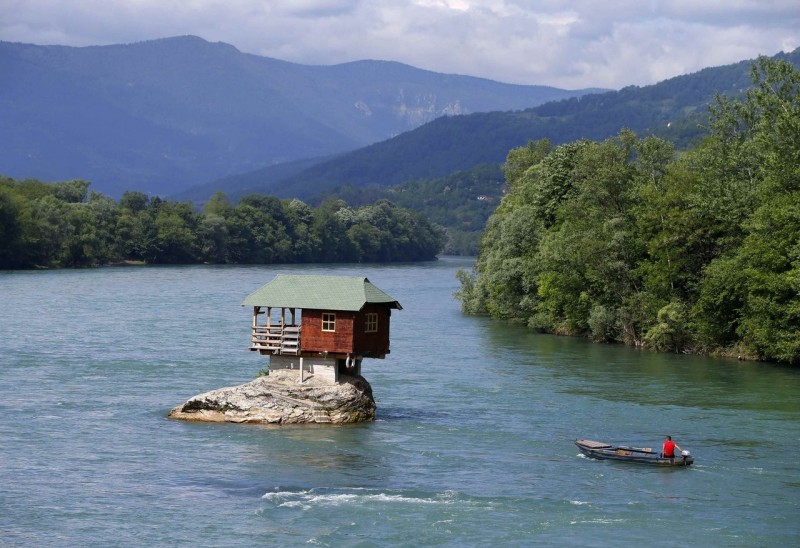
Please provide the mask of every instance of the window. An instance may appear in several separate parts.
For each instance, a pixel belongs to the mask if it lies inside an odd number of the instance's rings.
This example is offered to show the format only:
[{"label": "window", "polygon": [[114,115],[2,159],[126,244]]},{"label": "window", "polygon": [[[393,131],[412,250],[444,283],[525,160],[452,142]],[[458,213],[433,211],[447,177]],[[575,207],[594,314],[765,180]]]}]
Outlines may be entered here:
[{"label": "window", "polygon": [[336,317],[334,313],[322,313],[322,332],[335,332],[335,327]]},{"label": "window", "polygon": [[377,332],[378,328],[378,313],[367,313],[365,317],[365,332],[369,333],[373,332]]}]

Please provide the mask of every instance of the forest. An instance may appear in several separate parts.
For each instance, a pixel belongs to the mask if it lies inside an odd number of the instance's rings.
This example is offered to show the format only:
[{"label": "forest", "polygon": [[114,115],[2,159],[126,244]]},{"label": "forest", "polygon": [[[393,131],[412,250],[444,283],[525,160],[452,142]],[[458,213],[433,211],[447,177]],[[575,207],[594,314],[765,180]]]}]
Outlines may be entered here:
[{"label": "forest", "polygon": [[448,255],[473,256],[477,255],[479,241],[488,219],[500,201],[505,188],[504,176],[499,164],[482,164],[467,170],[458,171],[446,177],[423,180],[415,180],[389,187],[374,185],[364,186],[344,185],[309,198],[309,203],[313,204],[332,199],[340,199],[352,205],[363,205],[383,199],[387,199],[399,206],[420,213],[426,218],[445,229],[445,241],[442,253]]},{"label": "forest", "polygon": [[284,200],[262,195],[245,196],[234,207],[223,193],[217,193],[197,212],[190,203],[164,200],[138,192],[125,192],[118,201],[89,189],[90,183],[80,180],[55,183],[0,177],[0,270],[50,267],[82,267],[130,262],[157,264],[232,263],[385,262],[433,260],[444,244],[444,230],[420,215],[399,207],[386,200],[353,208],[341,200],[329,200],[314,208],[296,199]]},{"label": "forest", "polygon": [[760,58],[751,66],[752,88],[736,98],[718,96],[708,110],[708,136],[687,151],[677,154],[672,143],[652,135],[640,138],[627,129],[603,141],[580,140],[556,146],[546,139],[509,151],[504,168],[508,192],[488,222],[473,272],[458,271],[462,311],[518,322],[537,330],[674,352],[709,354],[800,364],[800,73],[785,61]]}]

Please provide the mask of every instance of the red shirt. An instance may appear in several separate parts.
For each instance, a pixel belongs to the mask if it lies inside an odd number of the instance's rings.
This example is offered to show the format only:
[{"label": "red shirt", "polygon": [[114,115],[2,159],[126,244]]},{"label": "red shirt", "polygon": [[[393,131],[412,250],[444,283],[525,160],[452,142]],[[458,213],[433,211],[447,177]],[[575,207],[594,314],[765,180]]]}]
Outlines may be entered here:
[{"label": "red shirt", "polygon": [[676,444],[672,441],[668,440],[664,442],[663,447],[663,451],[664,457],[674,457],[674,449]]}]

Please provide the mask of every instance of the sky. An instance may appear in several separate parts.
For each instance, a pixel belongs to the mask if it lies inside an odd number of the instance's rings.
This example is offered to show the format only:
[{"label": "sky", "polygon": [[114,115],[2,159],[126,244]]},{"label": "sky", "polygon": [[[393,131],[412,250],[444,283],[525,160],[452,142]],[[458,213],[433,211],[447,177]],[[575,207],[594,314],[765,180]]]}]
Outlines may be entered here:
[{"label": "sky", "polygon": [[481,77],[508,83],[552,86],[569,89],[596,87],[618,89],[628,85],[648,85],[678,75],[800,47],[800,0],[265,0],[0,0],[0,40],[45,45],[89,46],[128,43],[189,34],[214,42],[225,42],[244,52],[305,64],[327,65],[365,59],[397,61],[431,71]]}]

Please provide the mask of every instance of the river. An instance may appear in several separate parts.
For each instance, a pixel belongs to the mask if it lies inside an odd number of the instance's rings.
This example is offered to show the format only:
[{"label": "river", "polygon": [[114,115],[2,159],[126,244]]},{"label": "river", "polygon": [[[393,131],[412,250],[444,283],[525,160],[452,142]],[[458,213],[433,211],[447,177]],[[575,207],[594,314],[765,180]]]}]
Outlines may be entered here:
[{"label": "river", "polygon": [[[540,334],[489,319],[463,316],[451,294],[459,287],[453,272],[471,265],[469,259],[445,258],[435,262],[393,265],[114,267],[85,270],[0,272],[0,546],[72,546],[435,545],[439,546],[534,545],[760,546],[800,544],[800,371],[778,365],[653,353]],[[243,298],[278,273],[364,275],[404,306],[392,316],[392,353],[384,360],[364,360],[363,373],[372,385],[378,407],[376,422],[361,425],[264,427],[249,425],[184,423],[164,418],[170,408],[201,392],[249,381],[267,362],[248,350],[251,310],[239,306]],[[695,466],[663,469],[584,459],[573,444],[575,437],[658,447],[667,433],[695,456]]]}]

